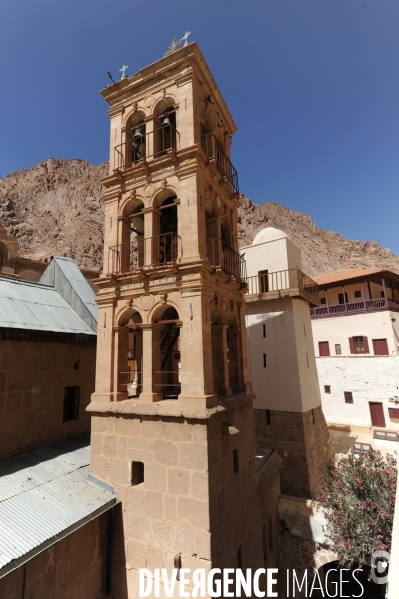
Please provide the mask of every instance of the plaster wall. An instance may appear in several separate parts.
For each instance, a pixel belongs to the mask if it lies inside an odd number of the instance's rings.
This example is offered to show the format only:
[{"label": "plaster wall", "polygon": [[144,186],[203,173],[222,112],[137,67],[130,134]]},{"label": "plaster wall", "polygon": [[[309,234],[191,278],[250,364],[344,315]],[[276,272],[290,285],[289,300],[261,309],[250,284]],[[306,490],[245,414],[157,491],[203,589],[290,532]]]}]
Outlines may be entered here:
[{"label": "plaster wall", "polygon": [[[373,355],[372,339],[387,339],[389,354],[398,349],[399,339],[399,318],[397,313],[385,310],[375,312],[349,315],[336,317],[320,318],[312,319],[312,326],[314,341],[314,349],[316,356],[319,356],[319,348],[318,343],[322,341],[328,341],[331,355],[335,355],[335,344],[340,344],[342,355],[347,356],[351,355],[349,343],[349,338],[355,336],[367,336],[371,355]],[[392,319],[396,319],[394,323]]]},{"label": "plaster wall", "polygon": [[280,239],[240,248],[240,253],[245,255],[248,276],[256,276],[260,270],[268,270],[270,273],[295,268],[302,269],[300,250],[287,236]]},{"label": "plaster wall", "polygon": [[[246,320],[249,344],[252,383],[256,399],[253,406],[257,409],[267,409],[292,412],[305,412],[320,405],[320,400],[308,304],[304,300],[287,297],[278,299],[247,303]],[[266,337],[263,336],[263,324],[266,324]],[[266,367],[264,367],[263,354],[266,354]]]},{"label": "plaster wall", "polygon": [[[388,413],[388,407],[395,407],[394,403],[389,403],[389,398],[399,395],[399,356],[358,356],[354,357],[328,357],[316,358],[317,369],[319,378],[323,411],[328,422],[370,427],[371,421],[368,401],[383,402],[386,425],[388,429],[399,430],[399,421],[391,420]],[[344,398],[344,391],[349,391],[353,393],[353,404],[346,404]],[[325,393],[324,385],[331,385],[331,394]]]}]

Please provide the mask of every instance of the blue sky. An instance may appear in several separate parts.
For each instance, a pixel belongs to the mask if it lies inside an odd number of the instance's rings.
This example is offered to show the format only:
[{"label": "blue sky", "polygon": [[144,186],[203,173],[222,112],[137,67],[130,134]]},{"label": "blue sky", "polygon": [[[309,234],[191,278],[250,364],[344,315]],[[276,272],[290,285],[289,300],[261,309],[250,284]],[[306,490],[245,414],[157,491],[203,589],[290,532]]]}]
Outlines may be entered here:
[{"label": "blue sky", "polygon": [[173,37],[181,37],[187,29],[192,32],[190,39],[198,42],[240,130],[234,137],[232,160],[239,172],[241,190],[256,203],[274,201],[309,214],[319,226],[354,239],[375,240],[399,255],[399,171],[398,167],[399,133],[399,4],[396,0],[175,0],[14,0],[0,3],[0,176],[21,168],[29,168],[48,157],[81,158],[98,164],[108,158],[108,122],[107,105],[97,92],[108,84],[107,71],[119,78],[118,68],[127,63],[129,75],[161,57]]}]

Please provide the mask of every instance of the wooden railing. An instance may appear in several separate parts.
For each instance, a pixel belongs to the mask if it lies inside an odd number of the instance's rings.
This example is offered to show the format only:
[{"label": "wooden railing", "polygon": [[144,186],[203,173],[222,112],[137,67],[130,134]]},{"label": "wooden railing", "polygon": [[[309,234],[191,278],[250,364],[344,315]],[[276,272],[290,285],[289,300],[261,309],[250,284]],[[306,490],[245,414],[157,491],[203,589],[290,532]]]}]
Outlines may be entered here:
[{"label": "wooden railing", "polygon": [[126,272],[131,272],[142,267],[146,266],[166,264],[175,262],[181,255],[181,248],[180,237],[175,233],[171,232],[156,236],[145,238],[139,237],[132,242],[117,245],[109,248],[108,261],[108,274],[116,274]]},{"label": "wooden railing", "polygon": [[210,160],[214,160],[217,167],[222,176],[231,182],[234,193],[239,191],[238,178],[238,173],[225,153],[216,138],[211,132],[201,137],[201,146],[207,156]]},{"label": "wooden railing", "polygon": [[320,317],[333,315],[335,316],[359,312],[364,312],[389,308],[399,310],[399,302],[385,297],[381,298],[371,299],[354,302],[316,307],[311,309],[311,317]]},{"label": "wooden railing", "polygon": [[166,127],[162,127],[129,140],[114,147],[114,169],[123,170],[141,162],[145,162],[149,158],[156,158],[167,155],[171,152],[172,154],[179,149],[180,135],[173,125],[169,125]]},{"label": "wooden railing", "polygon": [[246,263],[243,257],[232,249],[230,246],[219,238],[215,238],[213,239],[207,240],[207,258],[211,264],[215,267],[221,268],[223,271],[241,281],[245,281],[246,277]]},{"label": "wooden railing", "polygon": [[314,299],[315,303],[318,303],[318,290],[316,282],[309,277],[297,268],[255,275],[247,278],[248,290],[246,295],[255,295],[286,290],[297,289],[308,295],[310,299]]}]

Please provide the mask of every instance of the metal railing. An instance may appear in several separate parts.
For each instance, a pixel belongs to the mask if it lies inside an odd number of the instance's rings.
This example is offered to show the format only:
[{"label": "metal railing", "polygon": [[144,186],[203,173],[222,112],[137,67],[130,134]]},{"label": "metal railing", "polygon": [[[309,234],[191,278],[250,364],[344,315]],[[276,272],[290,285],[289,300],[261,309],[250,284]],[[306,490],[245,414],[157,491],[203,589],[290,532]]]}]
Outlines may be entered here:
[{"label": "metal railing", "polygon": [[155,130],[126,141],[114,147],[114,169],[123,170],[150,158],[157,158],[179,149],[180,139],[180,134],[172,124],[165,127],[161,127]]},{"label": "metal railing", "polygon": [[126,272],[131,272],[144,266],[159,265],[176,262],[181,255],[181,245],[180,236],[173,232],[169,232],[156,236],[145,238],[140,237],[130,242],[110,247],[108,255],[108,274],[114,274]]},{"label": "metal railing", "polygon": [[239,280],[245,281],[246,277],[246,261],[226,243],[219,238],[215,238],[213,239],[207,240],[207,258],[212,265],[212,266],[220,268],[227,273]]},{"label": "metal railing", "polygon": [[225,153],[216,138],[211,132],[201,137],[201,146],[208,158],[215,161],[216,166],[221,173],[223,177],[226,177],[230,181],[235,192],[239,192],[238,177],[238,173]]},{"label": "metal railing", "polygon": [[360,312],[364,312],[389,308],[399,309],[399,303],[389,298],[379,298],[347,303],[331,305],[325,305],[311,309],[311,317],[320,317],[332,315],[337,315]]},{"label": "metal railing", "polygon": [[267,273],[260,273],[257,275],[246,278],[248,286],[247,296],[292,289],[298,289],[312,298],[318,303],[318,288],[316,282],[309,277],[297,268]]}]

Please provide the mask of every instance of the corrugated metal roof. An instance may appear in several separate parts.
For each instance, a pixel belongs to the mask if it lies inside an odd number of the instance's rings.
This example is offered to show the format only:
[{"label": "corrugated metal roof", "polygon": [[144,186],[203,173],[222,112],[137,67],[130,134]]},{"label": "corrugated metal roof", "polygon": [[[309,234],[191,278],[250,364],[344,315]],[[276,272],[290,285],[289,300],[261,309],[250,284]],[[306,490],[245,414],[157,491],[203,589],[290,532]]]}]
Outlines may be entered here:
[{"label": "corrugated metal roof", "polygon": [[57,537],[65,536],[66,531],[96,513],[101,513],[116,503],[116,499],[114,495],[88,482],[87,478],[90,453],[89,438],[85,436],[79,438],[69,439],[52,445],[0,460],[0,577],[8,572],[14,565],[24,561],[38,549]]},{"label": "corrugated metal roof", "polygon": [[95,332],[54,288],[42,285],[0,276],[0,327],[67,333],[95,335]]},{"label": "corrugated metal roof", "polygon": [[87,323],[96,331],[97,326],[98,310],[96,302],[96,295],[84,277],[77,265],[72,258],[54,256],[40,279],[40,283],[54,287],[60,294]]}]

